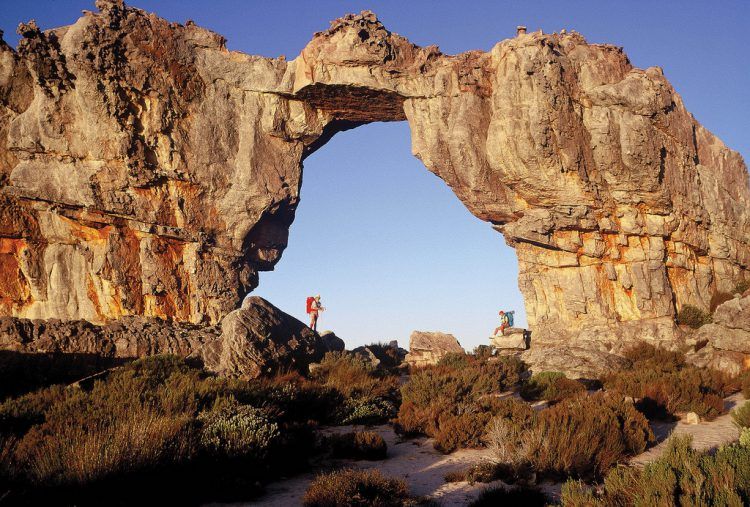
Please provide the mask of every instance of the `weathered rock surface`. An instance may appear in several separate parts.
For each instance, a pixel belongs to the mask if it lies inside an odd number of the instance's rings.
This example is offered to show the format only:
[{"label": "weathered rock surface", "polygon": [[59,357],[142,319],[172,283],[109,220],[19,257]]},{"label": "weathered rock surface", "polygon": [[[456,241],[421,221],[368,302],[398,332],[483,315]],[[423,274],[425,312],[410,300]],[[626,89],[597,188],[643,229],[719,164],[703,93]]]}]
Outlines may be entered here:
[{"label": "weathered rock surface", "polygon": [[569,378],[584,379],[599,379],[605,374],[631,366],[630,361],[620,355],[585,348],[562,345],[553,347],[537,348],[533,347],[521,354],[521,359],[528,365],[533,374],[545,371],[556,371],[565,373]]},{"label": "weathered rock surface", "polygon": [[241,308],[228,314],[221,323],[221,336],[216,340],[206,345],[201,352],[204,363],[208,369],[223,375],[254,378],[292,369],[307,373],[310,364],[320,361],[328,350],[318,335],[303,323],[278,309],[260,297],[250,297],[245,299]]},{"label": "weathered rock surface", "polygon": [[423,366],[437,363],[442,357],[450,353],[465,353],[464,349],[453,335],[440,332],[431,332],[413,331],[410,337],[409,352],[406,356],[405,362],[415,366]]},{"label": "weathered rock surface", "polygon": [[219,338],[219,330],[215,327],[200,327],[188,324],[169,323],[159,319],[140,317],[128,317],[115,322],[103,325],[95,325],[86,321],[32,320],[7,317],[0,317],[0,350],[28,353],[79,353],[96,355],[106,358],[117,358],[130,359],[149,355],[164,354],[173,354],[187,357],[191,355],[199,356],[199,352],[204,345]]},{"label": "weathered rock surface", "polygon": [[319,335],[324,345],[329,352],[336,351],[345,351],[345,344],[344,340],[339,337],[332,331],[324,331]]},{"label": "weathered rock surface", "polygon": [[141,317],[126,317],[112,323],[97,325],[85,321],[31,320],[0,316],[0,351],[34,353],[88,354],[106,359],[128,359],[159,354],[170,354],[201,359],[208,369],[223,375],[253,377],[294,369],[305,372],[309,364],[320,360],[328,349],[322,339],[305,325],[259,297],[246,298],[243,307],[228,314],[219,326],[201,326],[167,322],[160,319]]},{"label": "weathered rock surface", "polygon": [[688,360],[697,366],[714,368],[735,375],[750,368],[750,295],[738,296],[718,306],[713,315],[713,322],[700,327],[694,334],[693,339],[703,347],[696,352],[688,355]]},{"label": "weathered rock surface", "polygon": [[490,337],[490,344],[497,349],[519,349],[524,350],[528,348],[527,331],[521,328],[507,328],[502,335],[498,335]]},{"label": "weathered rock surface", "polygon": [[435,47],[418,47],[385,29],[372,13],[346,16],[315,36],[295,60],[265,58],[227,51],[221,36],[193,24],[179,25],[113,0],[99,0],[97,13],[87,13],[74,24],[42,33],[32,22],[18,28],[23,37],[16,52],[0,41],[0,313],[19,317],[81,319],[102,323],[133,314],[196,323],[216,323],[239,304],[240,297],[257,285],[257,271],[272,269],[284,248],[299,198],[303,159],[337,132],[371,121],[409,121],[414,155],[450,186],[471,212],[500,230],[519,256],[519,281],[535,343],[618,341],[638,338],[645,324],[667,340],[675,336],[675,311],[687,303],[707,309],[713,293],[725,292],[750,275],[750,192],[745,162],[693,119],[659,68],[635,69],[619,47],[587,43],[580,34],[527,33],[498,43],[490,51],[445,55]]}]

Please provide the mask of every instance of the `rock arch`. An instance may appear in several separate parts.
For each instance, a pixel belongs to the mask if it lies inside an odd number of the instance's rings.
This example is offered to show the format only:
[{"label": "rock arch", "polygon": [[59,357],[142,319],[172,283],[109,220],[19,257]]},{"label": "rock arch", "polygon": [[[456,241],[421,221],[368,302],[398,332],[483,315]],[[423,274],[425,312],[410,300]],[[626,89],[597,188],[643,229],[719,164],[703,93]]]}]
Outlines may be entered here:
[{"label": "rock arch", "polygon": [[444,55],[435,47],[421,48],[386,30],[371,12],[347,16],[316,35],[295,60],[263,58],[226,50],[223,37],[189,22],[183,26],[113,1],[99,0],[97,13],[88,12],[73,25],[42,33],[32,22],[18,28],[23,37],[17,52],[0,43],[0,314],[38,318],[87,319],[97,323],[133,314],[212,324],[237,305],[240,296],[257,285],[257,271],[271,269],[283,251],[299,197],[303,159],[337,132],[371,121],[409,120],[414,154],[444,180],[474,215],[492,224],[519,254],[519,282],[535,340],[543,342],[674,338],[674,312],[686,303],[707,308],[714,293],[730,291],[738,281],[750,278],[750,190],[744,161],[694,120],[658,68],[634,69],[620,48],[586,43],[580,34],[520,34],[484,52]]}]

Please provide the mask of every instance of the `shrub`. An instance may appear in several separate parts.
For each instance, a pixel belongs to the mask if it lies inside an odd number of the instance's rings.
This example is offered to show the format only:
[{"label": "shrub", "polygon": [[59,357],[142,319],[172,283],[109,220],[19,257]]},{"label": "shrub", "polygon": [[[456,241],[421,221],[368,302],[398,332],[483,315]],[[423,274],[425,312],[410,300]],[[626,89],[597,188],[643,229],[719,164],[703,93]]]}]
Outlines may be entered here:
[{"label": "shrub", "polygon": [[534,507],[538,506],[543,507],[547,505],[549,501],[544,493],[539,489],[535,487],[520,487],[510,488],[499,487],[485,489],[476,500],[469,505],[475,507],[506,505],[521,505],[530,507]]},{"label": "shrub", "polygon": [[394,417],[397,411],[398,397],[398,378],[385,372],[377,370],[357,356],[343,352],[328,352],[312,377],[325,386],[333,389],[341,395],[345,400],[333,414],[335,424],[370,424],[385,421]]},{"label": "shrub", "polygon": [[685,325],[694,329],[696,329],[711,322],[711,315],[708,313],[692,305],[684,305],[679,311],[677,315],[677,323],[681,325]]},{"label": "shrub", "polygon": [[[304,465],[314,443],[307,416],[317,416],[318,404],[328,411],[339,392],[293,376],[251,382],[217,378],[179,358],[168,356],[158,356],[135,361],[89,384],[79,387],[53,386],[0,404],[0,480],[13,481],[9,503],[38,503],[91,504],[115,496],[127,504],[143,503],[147,496],[150,503],[180,503],[210,500],[246,498],[257,492],[260,483]],[[298,459],[288,460],[288,453],[292,448]]]},{"label": "shrub", "polygon": [[[435,438],[435,448],[444,452],[451,452],[460,447],[476,447],[482,445],[482,436],[495,408],[491,396],[519,382],[524,366],[518,359],[509,357],[482,359],[463,354],[450,354],[441,359],[437,365],[415,370],[410,379],[401,389],[402,401],[395,424],[396,430],[403,434],[425,434]],[[496,409],[501,410],[502,403]]]},{"label": "shrub", "polygon": [[535,414],[531,421],[524,423],[498,418],[493,421],[487,436],[488,443],[496,461],[517,467],[526,464],[531,464],[537,472],[549,475],[601,476],[612,466],[628,457],[642,452],[653,439],[653,435],[644,416],[622,398],[601,393],[589,396],[583,395],[568,399]]},{"label": "shrub", "polygon": [[739,441],[740,445],[747,447],[750,446],[750,428],[748,427],[743,427],[740,434]]},{"label": "shrub", "polygon": [[334,434],[326,438],[324,442],[330,448],[332,456],[336,458],[346,458],[372,460],[381,460],[387,458],[387,445],[384,439],[376,433],[371,431],[358,431],[341,434]]},{"label": "shrub", "polygon": [[486,345],[478,345],[473,351],[474,356],[480,359],[487,359],[494,356],[494,351],[493,347]]},{"label": "shrub", "polygon": [[575,396],[586,390],[583,384],[574,380],[568,379],[562,372],[541,372],[533,376],[521,385],[520,394],[525,400],[546,400],[553,403],[559,402],[563,399]]},{"label": "shrub", "polygon": [[305,494],[303,504],[308,507],[383,506],[396,506],[403,505],[410,499],[405,481],[384,476],[378,470],[361,470],[346,469],[319,475],[313,480]]},{"label": "shrub", "polygon": [[604,379],[604,385],[607,390],[613,390],[638,399],[637,407],[650,418],[671,418],[678,412],[694,411],[708,420],[724,412],[723,398],[732,388],[731,380],[724,374],[708,369],[701,369],[686,364],[682,354],[661,349],[645,344],[641,344],[626,352],[626,356],[632,360],[632,366],[628,369],[614,373]]},{"label": "shrub", "polygon": [[582,484],[569,481],[563,488],[561,498],[563,505],[706,505],[747,505],[750,500],[750,448],[737,444],[721,447],[715,455],[699,453],[691,448],[691,440],[689,436],[670,438],[666,451],[660,458],[641,469],[624,467],[614,469],[607,475],[602,488],[588,489]]},{"label": "shrub", "polygon": [[739,428],[750,428],[750,402],[746,402],[740,406],[734,409],[731,414],[734,422]]},{"label": "shrub", "polygon": [[213,410],[199,414],[198,421],[202,424],[199,440],[202,449],[214,456],[232,458],[251,456],[258,460],[263,460],[280,435],[278,424],[270,419],[268,415],[263,410],[247,405],[239,405],[233,398],[222,404],[218,404]]}]

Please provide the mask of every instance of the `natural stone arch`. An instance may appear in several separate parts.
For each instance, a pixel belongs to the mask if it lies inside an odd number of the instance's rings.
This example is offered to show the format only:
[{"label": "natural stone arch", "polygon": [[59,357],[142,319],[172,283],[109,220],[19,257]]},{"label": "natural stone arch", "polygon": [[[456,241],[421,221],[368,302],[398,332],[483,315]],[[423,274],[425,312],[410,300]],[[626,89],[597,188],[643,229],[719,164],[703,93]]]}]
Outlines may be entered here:
[{"label": "natural stone arch", "polygon": [[711,296],[748,277],[750,228],[748,179],[744,162],[694,120],[659,69],[635,70],[618,47],[588,44],[579,34],[523,34],[497,44],[491,51],[445,56],[435,47],[420,48],[384,28],[371,13],[344,17],[316,36],[295,60],[261,58],[227,51],[220,36],[192,24],[178,25],[115,2],[99,1],[100,13],[87,13],[73,25],[42,34],[33,24],[24,25],[18,52],[0,45],[0,215],[0,268],[5,278],[0,287],[0,312],[19,316],[107,321],[134,313],[200,323],[217,321],[257,284],[257,271],[272,268],[284,249],[299,197],[303,159],[338,131],[372,121],[409,120],[414,155],[446,182],[474,215],[492,224],[518,252],[521,288],[536,341],[673,338],[675,310],[688,303],[707,309]]}]

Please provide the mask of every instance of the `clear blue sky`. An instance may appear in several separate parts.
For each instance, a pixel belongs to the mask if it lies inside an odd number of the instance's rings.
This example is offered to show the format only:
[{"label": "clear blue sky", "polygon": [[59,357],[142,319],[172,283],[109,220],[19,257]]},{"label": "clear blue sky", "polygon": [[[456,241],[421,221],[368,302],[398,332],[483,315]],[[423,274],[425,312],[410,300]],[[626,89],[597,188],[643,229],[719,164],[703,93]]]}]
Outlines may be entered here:
[{"label": "clear blue sky", "polygon": [[[289,313],[304,319],[304,296],[319,292],[329,310],[321,317],[321,329],[332,328],[352,347],[369,341],[397,339],[405,346],[413,329],[453,332],[468,349],[483,342],[497,323],[498,308],[514,308],[523,323],[523,306],[516,282],[517,266],[514,253],[490,227],[469,214],[447,187],[411,156],[408,126],[404,122],[368,125],[339,135],[306,161],[301,205],[291,231],[289,247],[273,273],[261,273],[261,286],[255,291]],[[190,19],[227,37],[229,49],[262,55],[295,57],[315,32],[328,27],[328,21],[347,13],[371,8],[388,28],[421,45],[436,44],[447,54],[474,49],[488,50],[498,41],[512,36],[518,23],[547,32],[576,29],[590,41],[622,45],[636,67],[661,66],[696,118],[746,158],[750,152],[750,55],[745,38],[750,31],[750,2],[745,0],[705,1],[690,0],[486,1],[265,1],[132,0],[129,4],[155,12],[168,19],[181,22]],[[0,25],[9,44],[16,45],[16,23],[34,18],[43,29],[74,22],[82,9],[94,9],[92,0],[0,0]]]}]

